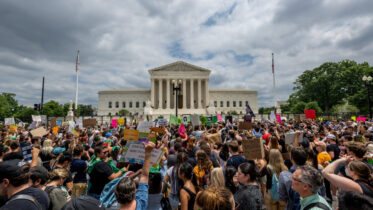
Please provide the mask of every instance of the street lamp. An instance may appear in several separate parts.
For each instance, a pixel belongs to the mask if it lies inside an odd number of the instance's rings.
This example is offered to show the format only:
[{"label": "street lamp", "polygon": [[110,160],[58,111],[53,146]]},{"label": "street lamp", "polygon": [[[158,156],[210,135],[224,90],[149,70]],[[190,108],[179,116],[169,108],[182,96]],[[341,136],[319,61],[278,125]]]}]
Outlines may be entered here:
[{"label": "street lamp", "polygon": [[364,82],[367,89],[368,95],[368,106],[370,119],[372,119],[371,101],[370,100],[370,89],[371,85],[370,82],[372,81],[372,77],[370,76],[366,76],[364,75],[362,79]]},{"label": "street lamp", "polygon": [[176,113],[176,118],[178,115],[178,99],[181,88],[181,85],[182,81],[180,80],[172,80],[173,90],[173,94],[174,96],[176,91],[176,107],[175,105]]}]

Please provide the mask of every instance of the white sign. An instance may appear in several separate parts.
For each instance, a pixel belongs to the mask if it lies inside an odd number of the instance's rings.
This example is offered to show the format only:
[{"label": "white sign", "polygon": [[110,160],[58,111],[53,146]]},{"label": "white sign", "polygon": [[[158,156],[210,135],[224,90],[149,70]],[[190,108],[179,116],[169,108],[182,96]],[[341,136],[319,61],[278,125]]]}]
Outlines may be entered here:
[{"label": "white sign", "polygon": [[39,115],[32,115],[32,121],[41,122],[42,120],[41,121],[41,116]]},{"label": "white sign", "polygon": [[46,115],[42,115],[40,116],[41,120],[42,123],[46,123],[47,121],[47,116]]},{"label": "white sign", "polygon": [[142,121],[141,123],[140,121],[137,127],[137,130],[139,130],[139,132],[143,132],[148,133],[150,132],[150,128],[153,127],[154,127],[154,123],[152,122]]},{"label": "white sign", "polygon": [[76,123],[77,127],[78,125],[80,129],[83,129],[83,124],[82,120],[77,120]]},{"label": "white sign", "polygon": [[270,116],[270,121],[275,122],[276,120],[276,116],[274,111],[271,111]]},{"label": "white sign", "polygon": [[68,131],[71,132],[74,128],[75,130],[75,122],[73,121],[69,121],[68,124],[69,124],[69,128]]},{"label": "white sign", "polygon": [[11,125],[15,124],[15,121],[13,117],[11,118],[5,118],[5,125]]},{"label": "white sign", "polygon": [[158,123],[157,121],[158,126],[164,126],[168,125],[168,123],[167,119],[158,119]]},{"label": "white sign", "polygon": [[[138,163],[143,164],[145,159],[145,151],[144,147],[142,143],[132,143],[128,148],[128,149],[125,155],[125,160],[131,163]],[[162,150],[160,149],[153,149],[151,155],[150,161],[151,165],[159,163],[160,157],[162,153]]]},{"label": "white sign", "polygon": [[191,123],[194,125],[192,126],[200,125],[201,124],[199,115],[192,115],[191,118]]},{"label": "white sign", "polygon": [[[296,133],[287,133],[289,134],[285,134],[285,144],[286,144],[290,145],[294,143],[295,139],[295,137]],[[303,133],[300,133],[298,140],[299,143],[303,142]]]}]

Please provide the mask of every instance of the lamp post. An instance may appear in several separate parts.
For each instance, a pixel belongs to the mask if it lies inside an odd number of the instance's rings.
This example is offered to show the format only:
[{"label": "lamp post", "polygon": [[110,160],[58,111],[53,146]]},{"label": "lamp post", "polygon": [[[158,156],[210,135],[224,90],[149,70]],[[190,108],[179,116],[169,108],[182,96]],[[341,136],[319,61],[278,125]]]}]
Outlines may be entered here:
[{"label": "lamp post", "polygon": [[175,104],[176,118],[178,115],[178,97],[181,89],[181,85],[182,81],[180,80],[172,80],[173,90],[173,94],[174,96],[176,91],[176,106]]},{"label": "lamp post", "polygon": [[362,80],[363,80],[367,89],[368,97],[368,102],[369,116],[371,120],[372,118],[371,102],[370,99],[370,89],[371,85],[370,82],[372,81],[372,77],[370,76],[363,76]]}]

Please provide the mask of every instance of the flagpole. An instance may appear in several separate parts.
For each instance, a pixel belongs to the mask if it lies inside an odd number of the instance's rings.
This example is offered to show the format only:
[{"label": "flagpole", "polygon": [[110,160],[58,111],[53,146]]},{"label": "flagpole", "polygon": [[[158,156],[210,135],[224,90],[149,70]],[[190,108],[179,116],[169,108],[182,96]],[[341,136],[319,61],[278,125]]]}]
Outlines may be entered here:
[{"label": "flagpole", "polygon": [[274,64],[274,53],[272,53],[272,66],[273,82],[273,92],[274,96],[273,96],[275,108],[275,114],[277,109],[276,96],[276,90],[275,79]]},{"label": "flagpole", "polygon": [[75,102],[75,109],[77,112],[78,104],[78,81],[79,77],[77,76],[79,76],[78,72],[79,58],[79,50],[77,51],[76,64],[76,87]]}]

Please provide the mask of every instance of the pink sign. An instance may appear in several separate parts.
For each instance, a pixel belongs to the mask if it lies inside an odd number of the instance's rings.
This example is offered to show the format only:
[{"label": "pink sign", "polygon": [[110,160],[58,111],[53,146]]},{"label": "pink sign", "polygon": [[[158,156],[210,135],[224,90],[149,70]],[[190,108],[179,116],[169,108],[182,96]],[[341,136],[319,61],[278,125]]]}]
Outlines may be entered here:
[{"label": "pink sign", "polygon": [[356,120],[357,122],[361,121],[365,122],[366,121],[366,117],[357,117]]},{"label": "pink sign", "polygon": [[112,119],[112,124],[111,122],[112,127],[117,127],[117,119]]},{"label": "pink sign", "polygon": [[281,116],[280,114],[276,114],[276,118],[278,123],[282,123]]},{"label": "pink sign", "polygon": [[217,114],[217,118],[218,122],[221,122],[222,120],[221,114]]}]

